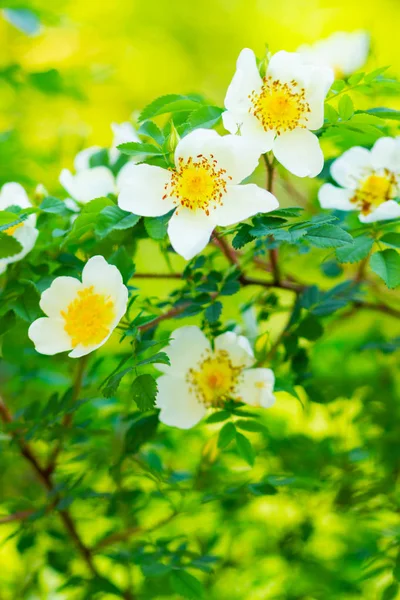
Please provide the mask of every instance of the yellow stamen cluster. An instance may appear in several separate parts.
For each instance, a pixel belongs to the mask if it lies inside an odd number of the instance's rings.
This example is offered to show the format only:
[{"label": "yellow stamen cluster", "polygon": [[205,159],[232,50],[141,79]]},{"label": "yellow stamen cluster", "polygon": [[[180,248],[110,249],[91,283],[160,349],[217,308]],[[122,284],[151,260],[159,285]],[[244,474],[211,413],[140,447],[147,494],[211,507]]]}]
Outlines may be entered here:
[{"label": "yellow stamen cluster", "polygon": [[206,407],[218,407],[223,405],[226,400],[230,399],[237,385],[243,367],[239,366],[233,366],[228,354],[226,351],[221,350],[214,353],[208,352],[206,357],[200,363],[198,368],[189,370],[187,378],[191,392],[195,394],[199,402],[203,403]]},{"label": "yellow stamen cluster", "polygon": [[283,83],[268,76],[264,77],[262,88],[260,93],[252,92],[249,96],[252,105],[249,110],[261,123],[265,131],[275,130],[278,135],[287,131],[291,131],[298,127],[304,127],[307,120],[307,114],[311,112],[310,107],[305,98],[305,92],[304,88],[300,88],[294,79],[289,83]]},{"label": "yellow stamen cluster", "polygon": [[374,208],[396,196],[397,184],[397,179],[394,173],[386,169],[385,169],[383,174],[373,172],[366,177],[360,184],[351,200],[359,209],[363,215],[367,215],[371,213]]},{"label": "yellow stamen cluster", "polygon": [[171,197],[178,206],[186,207],[194,211],[201,209],[209,216],[210,210],[222,204],[222,199],[226,191],[226,184],[232,178],[226,175],[226,170],[222,168],[218,169],[218,164],[212,154],[207,157],[200,154],[194,160],[191,156],[186,162],[180,156],[177,168],[172,171],[171,181],[165,185],[165,194],[163,198]]},{"label": "yellow stamen cluster", "polygon": [[115,315],[114,304],[112,300],[108,297],[94,292],[93,285],[78,291],[76,298],[70,303],[65,311],[60,312],[65,321],[64,329],[70,337],[72,345],[74,348],[79,344],[86,346],[98,344],[109,334],[111,325]]}]

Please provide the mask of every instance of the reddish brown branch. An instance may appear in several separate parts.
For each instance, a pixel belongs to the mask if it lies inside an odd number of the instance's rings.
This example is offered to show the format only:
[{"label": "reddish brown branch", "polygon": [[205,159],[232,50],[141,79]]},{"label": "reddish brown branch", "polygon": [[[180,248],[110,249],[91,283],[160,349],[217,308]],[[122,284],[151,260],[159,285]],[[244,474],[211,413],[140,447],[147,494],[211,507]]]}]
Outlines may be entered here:
[{"label": "reddish brown branch", "polygon": [[134,535],[143,533],[147,535],[169,523],[171,521],[176,517],[178,513],[173,513],[160,521],[151,527],[147,529],[145,529],[139,526],[128,528],[124,531],[113,533],[99,541],[93,548],[93,552],[97,552],[102,549],[109,546],[119,542],[125,541]]},{"label": "reddish brown branch", "polygon": [[[81,357],[78,361],[77,370],[74,382],[71,401],[74,403],[78,400],[82,386],[86,367],[89,357],[88,355]],[[62,449],[62,439],[60,439],[50,456],[48,464],[45,470],[47,474],[51,475],[56,466],[58,456]],[[69,413],[64,416],[62,423],[64,430],[71,426],[73,418],[73,414]]]},{"label": "reddish brown branch", "polygon": [[26,511],[21,511],[8,515],[0,517],[0,525],[3,524],[7,524],[16,521],[23,521],[29,518],[36,511],[30,510],[24,510]]},{"label": "reddish brown branch", "polygon": [[[31,448],[20,436],[16,430],[13,430],[11,434],[19,446],[21,454],[30,464],[44,488],[49,492],[54,493],[54,487],[51,476],[44,467],[41,466]],[[67,510],[60,510],[59,514],[62,521],[71,538],[74,542],[81,555],[85,561],[88,568],[93,576],[98,577],[99,574],[94,564],[91,552],[80,537],[71,516]],[[14,422],[11,414],[3,399],[0,398],[0,416],[4,423],[11,424]],[[61,499],[59,495],[55,495],[55,504]]]}]

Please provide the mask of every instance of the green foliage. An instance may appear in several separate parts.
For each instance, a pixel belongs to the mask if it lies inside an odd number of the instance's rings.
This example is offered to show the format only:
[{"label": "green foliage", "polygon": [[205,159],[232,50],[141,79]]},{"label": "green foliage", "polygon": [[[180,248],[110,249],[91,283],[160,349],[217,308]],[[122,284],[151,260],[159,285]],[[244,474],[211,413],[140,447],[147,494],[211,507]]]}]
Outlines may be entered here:
[{"label": "green foliage", "polygon": [[[362,224],[356,212],[319,211],[315,183],[293,177],[270,154],[264,157],[282,207],[228,227],[218,228],[205,249],[187,263],[173,251],[167,235],[170,214],[143,218],[120,209],[113,193],[70,208],[54,183],[54,196],[30,190],[32,209],[11,206],[0,212],[0,258],[11,259],[24,248],[9,229],[24,224],[31,213],[37,217],[38,242],[22,261],[10,262],[2,276],[0,315],[1,366],[0,415],[0,481],[2,489],[0,527],[4,527],[4,560],[15,560],[15,568],[4,567],[0,587],[5,599],[63,596],[66,600],[108,598],[239,600],[243,598],[387,599],[398,597],[400,576],[398,544],[399,386],[398,354],[400,346],[399,301],[392,289],[400,285],[399,220]],[[274,371],[276,404],[268,411],[254,401],[266,393],[264,382],[257,382],[255,399],[232,399],[234,386],[248,374],[230,367],[233,379],[216,402],[204,400],[207,416],[189,431],[166,425],[157,397],[164,371],[171,367],[173,378],[180,378],[179,360],[185,361],[191,354],[169,358],[167,347],[181,325],[198,325],[213,344],[220,334],[235,331],[250,339],[256,368]],[[117,267],[128,290],[128,308],[105,347],[75,361],[62,354],[46,356],[35,351],[27,333],[31,323],[43,316],[41,294],[60,276],[79,278],[86,260],[98,254]],[[119,144],[118,159],[104,147],[90,157],[89,166],[110,168],[115,179],[128,160],[173,169],[173,153],[180,139],[198,128],[222,130],[222,109],[197,94],[168,94],[149,103],[138,116],[138,141]],[[356,144],[368,148],[380,137],[398,135],[399,110],[370,106],[375,96],[399,92],[399,85],[383,68],[335,82],[326,103],[324,125],[317,134],[323,144],[328,141],[333,158]],[[37,93],[77,96],[56,69],[28,74]],[[175,411],[186,412],[197,362],[170,401]],[[19,8],[5,10],[6,19],[23,31],[34,31],[36,14]],[[1,76],[7,82],[20,80],[20,66]],[[264,181],[261,164],[251,181]],[[320,178],[328,179],[328,160]]]},{"label": "green foliage", "polygon": [[396,288],[400,283],[400,257],[397,251],[392,249],[388,249],[372,254],[370,263],[372,270],[383,279],[386,285],[390,288]]}]

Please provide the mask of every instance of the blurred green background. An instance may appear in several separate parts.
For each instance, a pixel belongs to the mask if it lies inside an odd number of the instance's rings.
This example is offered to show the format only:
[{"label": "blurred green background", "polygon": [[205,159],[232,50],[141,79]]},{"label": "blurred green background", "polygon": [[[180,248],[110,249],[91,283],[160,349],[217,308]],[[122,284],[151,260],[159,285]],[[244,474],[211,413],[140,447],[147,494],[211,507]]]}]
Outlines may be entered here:
[{"label": "blurred green background", "polygon": [[[16,178],[32,185],[41,182],[53,189],[61,166],[70,166],[74,154],[80,149],[91,144],[108,145],[111,141],[110,123],[124,121],[155,97],[168,93],[199,92],[218,105],[222,105],[225,92],[234,71],[236,58],[243,47],[251,46],[260,57],[267,43],[273,52],[281,49],[294,50],[302,43],[309,43],[338,30],[366,29],[372,33],[372,50],[369,67],[392,64],[395,72],[400,68],[400,61],[395,42],[398,35],[400,12],[398,0],[365,1],[339,0],[333,2],[314,0],[299,2],[292,0],[201,0],[194,5],[183,0],[147,2],[135,0],[117,0],[112,3],[92,1],[37,0],[26,3],[15,2],[15,7],[27,6],[39,17],[40,29],[32,35],[27,35],[0,17],[0,90],[1,182]],[[13,3],[1,3],[12,9]]]},{"label": "blurred green background", "polygon": [[[273,52],[282,49],[292,50],[339,30],[365,29],[371,32],[372,48],[368,68],[392,64],[391,72],[400,75],[400,56],[396,48],[400,23],[399,0],[364,1],[346,0],[328,1],[202,0],[195,3],[182,0],[118,0],[111,3],[79,0],[50,2],[39,0],[22,5],[31,11],[32,36],[19,29],[0,13],[0,183],[17,180],[31,190],[40,182],[52,193],[59,193],[58,176],[62,167],[71,167],[75,153],[91,144],[110,145],[112,138],[110,123],[124,121],[155,97],[168,93],[199,92],[221,106],[239,51],[247,45],[261,55],[267,43]],[[181,518],[173,531],[208,540],[220,529],[221,537],[212,552],[223,557],[210,592],[214,600],[318,599],[322,600],[400,598],[397,587],[383,596],[392,580],[391,568],[400,531],[398,493],[395,486],[399,471],[399,376],[396,355],[359,349],[371,339],[393,337],[400,332],[399,324],[382,315],[364,313],[346,320],[327,324],[325,337],[312,348],[312,366],[317,386],[329,394],[329,404],[307,403],[304,409],[293,397],[280,392],[277,405],[263,417],[270,431],[269,439],[260,443],[263,452],[250,479],[257,481],[266,473],[296,473],[298,483],[276,496],[243,502],[239,494],[224,499],[219,506],[204,504],[196,520],[191,513]],[[158,449],[171,469],[194,471],[205,441],[214,432],[211,426],[204,432],[167,432]],[[17,580],[29,573],[35,557],[22,557],[11,542],[0,546],[0,599],[13,600]],[[222,477],[248,481],[248,472],[230,455],[205,478],[203,488],[218,486]],[[285,259],[308,280],[315,280],[318,267],[317,259],[296,256],[288,250]],[[166,295],[175,287],[168,281],[155,288],[153,283],[143,283],[142,289],[149,294]],[[49,568],[43,572],[42,590],[53,588],[58,575]],[[89,539],[105,527],[100,513],[95,527],[86,513]],[[7,499],[13,492],[11,463],[6,461],[8,479],[3,478]],[[226,317],[237,318],[237,297],[227,302]],[[137,258],[137,270],[148,270],[149,254],[142,252]],[[286,316],[279,315],[263,328],[278,331]],[[24,386],[39,394],[42,385],[38,377]],[[145,598],[162,598],[162,589],[150,587]],[[66,598],[46,591],[28,598]],[[0,542],[14,530],[14,526],[1,526]],[[98,404],[92,411],[98,410],[106,428],[107,409]],[[253,289],[243,291],[240,302],[252,299]],[[390,107],[398,106],[398,100],[390,98]],[[3,8],[22,8],[7,2]],[[99,483],[107,490],[107,478]],[[177,257],[175,267],[184,264]]]}]

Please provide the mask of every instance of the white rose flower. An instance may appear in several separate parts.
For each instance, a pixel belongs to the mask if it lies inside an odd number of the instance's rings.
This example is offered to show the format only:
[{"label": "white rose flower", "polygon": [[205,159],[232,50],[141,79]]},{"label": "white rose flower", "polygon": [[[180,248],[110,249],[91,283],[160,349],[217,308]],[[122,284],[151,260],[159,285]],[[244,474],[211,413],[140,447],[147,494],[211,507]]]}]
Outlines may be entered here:
[{"label": "white rose flower", "polygon": [[137,132],[133,126],[130,122],[119,123],[112,123],[111,126],[114,135],[111,149],[109,151],[109,157],[112,164],[113,164],[117,161],[121,154],[117,147],[118,145],[129,142],[141,142]]},{"label": "white rose flower", "polygon": [[102,149],[97,146],[92,146],[81,151],[77,154],[74,160],[75,175],[67,169],[62,169],[59,179],[60,183],[71,197],[75,200],[82,203],[86,203],[96,198],[105,196],[111,193],[114,194],[117,192],[115,178],[111,170],[104,166],[90,167],[90,158]]},{"label": "white rose flower", "polygon": [[[83,203],[87,203],[93,199],[117,193],[119,177],[115,178],[111,170],[105,166],[90,167],[90,159],[103,149],[99,146],[92,146],[81,151],[75,156],[74,163],[75,175],[67,169],[63,169],[59,179],[61,184],[73,200]],[[114,135],[112,146],[108,153],[111,164],[114,164],[118,159],[121,153],[117,150],[117,145],[131,141],[140,141],[136,131],[131,123],[127,122],[120,124],[114,123],[110,124]],[[126,166],[125,164],[119,172],[123,172]]]},{"label": "white rose flower", "polygon": [[[16,254],[12,256],[0,259],[0,274],[6,270],[7,265],[21,260],[32,250],[36,242],[39,232],[36,228],[36,215],[29,215],[26,220],[21,223],[7,229],[2,232],[15,238],[22,245],[22,250]],[[24,209],[33,207],[23,187],[19,183],[12,182],[4,185],[0,192],[0,210],[5,210],[12,206],[18,206]],[[19,217],[16,214],[16,219]]]},{"label": "white rose flower", "polygon": [[261,212],[268,212],[278,207],[278,202],[272,194],[253,184],[239,185],[241,181],[252,173],[258,164],[259,152],[253,148],[241,137],[232,135],[222,136],[211,130],[197,129],[180,140],[175,151],[175,167],[171,170],[145,164],[134,165],[129,163],[119,175],[118,184],[120,191],[118,202],[120,208],[138,215],[150,217],[157,217],[176,209],[169,222],[168,233],[173,248],[187,260],[191,259],[207,245],[213,230],[217,226],[229,226]]},{"label": "white rose flower", "polygon": [[157,379],[158,389],[156,404],[160,409],[160,421],[167,425],[187,429],[197,424],[206,414],[208,409],[222,407],[227,400],[231,399],[260,407],[267,408],[273,405],[275,401],[273,390],[275,378],[272,370],[265,368],[250,368],[255,360],[248,339],[229,331],[215,338],[213,348],[203,332],[197,326],[186,326],[173,331],[172,340],[164,350],[170,359],[170,365],[156,365],[164,374]]},{"label": "white rose flower", "polygon": [[312,131],[320,128],[324,121],[324,99],[335,77],[331,68],[305,64],[304,58],[300,54],[281,51],[271,57],[264,79],[260,76],[253,51],[245,48],[239,55],[236,72],[228,89],[225,99],[226,112],[222,115],[225,128],[232,133],[239,133],[262,153],[272,151],[279,162],[292,173],[300,177],[315,177],[322,169],[324,160],[318,139]]},{"label": "white rose flower", "polygon": [[306,44],[299,47],[297,51],[301,54],[308,63],[318,65],[331,67],[338,79],[348,76],[362,68],[366,62],[368,57],[370,45],[370,37],[368,33],[364,31],[356,31],[354,32],[336,32],[327,38],[316,42],[310,45]]},{"label": "white rose flower", "polygon": [[42,354],[51,355],[61,352],[70,351],[69,356],[75,358],[88,354],[102,345],[106,342],[126,311],[128,298],[128,291],[122,280],[121,274],[115,266],[108,264],[102,256],[94,256],[86,264],[82,273],[82,282],[73,277],[65,276],[58,277],[54,280],[49,288],[41,294],[40,307],[47,316],[36,320],[31,325],[28,332],[30,339],[34,342],[36,350]]},{"label": "white rose flower", "polygon": [[332,163],[330,170],[333,178],[341,187],[337,187],[331,184],[324,184],[319,191],[319,200],[322,208],[335,209],[345,211],[358,210],[360,222],[366,223],[397,218],[400,217],[400,205],[395,200],[400,194],[400,139],[386,137],[378,139],[370,151],[362,147],[353,147]]}]

